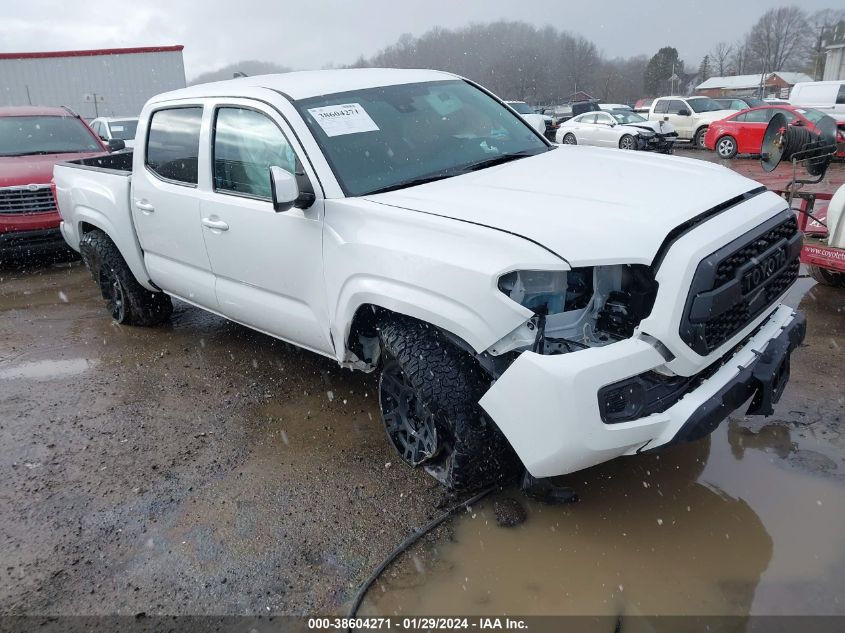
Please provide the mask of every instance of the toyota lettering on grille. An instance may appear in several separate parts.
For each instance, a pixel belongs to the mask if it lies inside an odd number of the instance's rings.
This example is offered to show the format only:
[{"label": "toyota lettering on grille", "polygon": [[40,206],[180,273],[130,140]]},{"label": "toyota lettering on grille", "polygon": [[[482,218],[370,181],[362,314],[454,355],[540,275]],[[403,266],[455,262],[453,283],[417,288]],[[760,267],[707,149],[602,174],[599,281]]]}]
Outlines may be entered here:
[{"label": "toyota lettering on grille", "polygon": [[760,261],[744,274],[742,278],[742,293],[746,295],[757,288],[770,278],[786,264],[787,255],[785,248],[781,248]]}]

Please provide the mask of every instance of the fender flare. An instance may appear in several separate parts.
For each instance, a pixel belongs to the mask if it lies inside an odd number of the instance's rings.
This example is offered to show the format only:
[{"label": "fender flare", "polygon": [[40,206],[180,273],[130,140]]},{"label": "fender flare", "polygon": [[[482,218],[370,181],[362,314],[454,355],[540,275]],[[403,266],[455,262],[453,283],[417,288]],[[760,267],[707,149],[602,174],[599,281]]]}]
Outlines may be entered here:
[{"label": "fender flare", "polygon": [[159,291],[159,289],[152,285],[144,263],[143,254],[134,232],[134,225],[130,225],[131,238],[121,234],[105,214],[90,207],[78,205],[74,207],[73,215],[78,241],[84,235],[83,225],[88,225],[104,232],[115,244],[137,281],[145,288],[152,291]]},{"label": "fender flare", "polygon": [[332,337],[335,341],[342,342],[343,348],[337,350],[339,359],[343,362],[347,349],[347,343],[353,320],[358,309],[363,305],[371,304],[436,326],[462,339],[477,352],[481,353],[524,322],[527,318],[517,304],[507,305],[510,301],[502,294],[503,309],[496,314],[496,324],[471,306],[426,288],[386,278],[369,275],[355,275],[346,280],[339,295],[331,326]]}]

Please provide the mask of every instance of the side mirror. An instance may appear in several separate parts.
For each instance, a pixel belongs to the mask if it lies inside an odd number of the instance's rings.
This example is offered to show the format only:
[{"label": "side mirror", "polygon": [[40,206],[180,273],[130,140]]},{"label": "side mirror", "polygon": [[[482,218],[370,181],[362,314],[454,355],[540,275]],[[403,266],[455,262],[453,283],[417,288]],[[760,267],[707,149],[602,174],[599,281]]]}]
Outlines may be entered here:
[{"label": "side mirror", "polygon": [[804,124],[802,120],[797,118],[790,123],[790,125],[798,127],[800,127],[804,126]]},{"label": "side mirror", "polygon": [[676,113],[680,116],[690,116],[690,112],[688,109],[682,108]]},{"label": "side mirror", "polygon": [[107,141],[107,147],[109,152],[114,152],[125,149],[126,145],[124,140],[118,139],[111,139]]},{"label": "side mirror", "polygon": [[299,197],[299,188],[297,184],[295,176],[278,166],[270,166],[269,168],[271,183],[272,201],[275,212],[284,212],[292,208]]}]

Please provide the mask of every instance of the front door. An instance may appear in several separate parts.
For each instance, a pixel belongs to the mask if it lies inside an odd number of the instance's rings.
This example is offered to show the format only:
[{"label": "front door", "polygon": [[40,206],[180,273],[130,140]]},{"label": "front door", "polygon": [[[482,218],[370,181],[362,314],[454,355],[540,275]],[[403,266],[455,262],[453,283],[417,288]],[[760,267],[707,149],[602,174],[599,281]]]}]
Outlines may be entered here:
[{"label": "front door", "polygon": [[691,139],[693,134],[693,113],[690,107],[684,101],[675,99],[669,100],[665,119],[674,126],[680,138],[687,139]]},{"label": "front door", "polygon": [[269,166],[278,166],[293,173],[302,166],[286,134],[284,121],[269,107],[241,104],[236,101],[216,105],[210,115],[211,183],[201,202],[201,225],[215,278],[220,312],[230,318],[312,350],[333,355],[329,332],[322,267],[322,198],[306,209],[293,208],[277,213],[272,206]]},{"label": "front door", "polygon": [[200,134],[203,112],[201,104],[164,108],[154,111],[149,120],[148,139],[143,156],[134,156],[131,203],[134,223],[144,255],[145,263],[152,281],[164,290],[188,301],[213,310],[217,309],[214,280],[202,233],[198,192],[198,166],[200,162]]}]

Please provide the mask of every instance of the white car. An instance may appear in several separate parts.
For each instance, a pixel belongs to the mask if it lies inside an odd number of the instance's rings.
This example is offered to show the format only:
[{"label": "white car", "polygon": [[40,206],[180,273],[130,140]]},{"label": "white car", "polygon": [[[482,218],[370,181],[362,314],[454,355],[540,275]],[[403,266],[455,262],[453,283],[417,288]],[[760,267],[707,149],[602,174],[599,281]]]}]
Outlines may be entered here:
[{"label": "white car", "polygon": [[125,144],[126,148],[134,148],[136,130],[138,122],[138,117],[100,117],[93,120],[89,125],[99,137],[107,143],[113,139],[122,140]]},{"label": "white car", "polygon": [[634,150],[650,150],[671,154],[677,135],[672,125],[661,121],[650,121],[633,112],[612,111],[610,112],[591,112],[580,115],[562,123],[556,132],[555,140],[559,143],[571,145],[580,144]]},{"label": "white car", "polygon": [[[489,92],[456,75],[427,70],[347,69],[256,76],[181,89],[151,98],[141,113],[135,150],[55,165],[54,178],[63,236],[82,255],[116,323],[153,326],[170,318],[173,297],[332,359],[347,368],[378,373],[381,416],[391,442],[408,465],[423,468],[451,489],[478,488],[525,470],[537,479],[568,473],[615,458],[703,436],[754,395],[750,413],[770,414],[788,379],[790,351],[803,339],[804,318],[781,301],[798,274],[801,234],[785,200],[736,172],[703,162],[649,154],[632,161],[627,153],[552,144]],[[126,362],[126,380],[134,380],[135,364]]]},{"label": "white car", "polygon": [[552,117],[545,115],[536,113],[528,104],[522,101],[504,101],[513,109],[535,129],[541,134],[545,135],[549,125],[553,121]]}]

